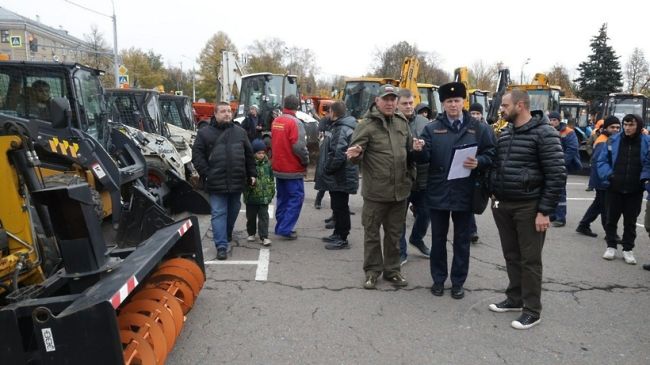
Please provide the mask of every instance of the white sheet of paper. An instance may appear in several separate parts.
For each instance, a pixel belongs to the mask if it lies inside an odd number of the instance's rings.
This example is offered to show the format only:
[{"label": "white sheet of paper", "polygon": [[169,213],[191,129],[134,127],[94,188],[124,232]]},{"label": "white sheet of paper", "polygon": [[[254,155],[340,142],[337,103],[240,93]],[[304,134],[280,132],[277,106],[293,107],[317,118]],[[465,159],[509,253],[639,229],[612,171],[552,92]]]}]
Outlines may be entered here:
[{"label": "white sheet of paper", "polygon": [[448,180],[450,180],[468,177],[471,173],[471,169],[463,167],[463,162],[469,157],[475,157],[477,150],[477,146],[471,146],[464,148],[460,149],[456,149],[453,157],[448,176]]}]

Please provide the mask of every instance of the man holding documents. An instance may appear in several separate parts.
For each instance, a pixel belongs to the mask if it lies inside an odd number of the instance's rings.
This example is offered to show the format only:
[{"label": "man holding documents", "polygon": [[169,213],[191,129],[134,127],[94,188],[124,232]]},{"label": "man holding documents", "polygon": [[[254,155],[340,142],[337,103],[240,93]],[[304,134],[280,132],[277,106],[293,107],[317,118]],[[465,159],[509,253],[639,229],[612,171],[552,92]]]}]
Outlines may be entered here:
[{"label": "man holding documents", "polygon": [[[441,86],[439,92],[444,111],[430,124],[426,126],[420,138],[424,141],[424,150],[418,154],[419,161],[429,163],[427,186],[427,202],[430,209],[432,238],[430,266],[433,283],[431,291],[434,296],[444,295],[444,284],[449,276],[451,280],[451,296],[455,299],[461,299],[465,296],[463,286],[468,274],[470,251],[470,222],[472,215],[472,200],[476,171],[490,167],[495,154],[495,138],[490,126],[471,117],[468,111],[463,110],[463,105],[466,94],[466,87],[461,83],[453,82]],[[447,266],[447,250],[446,246],[450,215],[454,225],[453,242],[453,259],[450,275]]]}]

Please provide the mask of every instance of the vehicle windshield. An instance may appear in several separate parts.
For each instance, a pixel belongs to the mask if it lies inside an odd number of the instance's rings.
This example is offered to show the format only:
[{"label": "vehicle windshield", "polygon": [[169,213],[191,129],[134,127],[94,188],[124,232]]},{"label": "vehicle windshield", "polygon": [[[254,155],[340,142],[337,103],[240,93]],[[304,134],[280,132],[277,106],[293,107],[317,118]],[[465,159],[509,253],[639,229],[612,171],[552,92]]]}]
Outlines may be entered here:
[{"label": "vehicle windshield", "polygon": [[549,113],[551,109],[550,91],[548,90],[541,89],[539,90],[529,90],[527,91],[530,98],[530,110],[532,111],[539,110],[544,111],[545,115]]},{"label": "vehicle windshield", "polygon": [[643,109],[644,101],[642,98],[632,97],[626,97],[624,98],[609,98],[607,105],[607,109],[604,115],[613,115],[622,120],[623,117],[628,114],[632,114],[643,115]]},{"label": "vehicle windshield", "polygon": [[98,140],[102,140],[103,134],[102,118],[106,115],[106,106],[103,94],[103,90],[98,78],[93,74],[86,70],[80,69],[75,72],[73,77],[75,90],[77,95],[77,101],[80,115],[78,117],[80,123],[83,130]]},{"label": "vehicle windshield", "polygon": [[61,72],[44,71],[37,68],[31,69],[26,67],[20,69],[8,67],[4,68],[0,64],[0,113],[16,116],[27,119],[32,119],[51,120],[49,103],[52,97],[64,97],[68,98],[69,94],[65,80],[65,74]]},{"label": "vehicle windshield", "polygon": [[432,118],[434,118],[438,115],[437,114],[442,112],[442,105],[440,101],[440,96],[438,91],[437,89],[433,91],[433,99],[435,107],[435,109],[431,108],[433,109],[433,113]]},{"label": "vehicle windshield", "polygon": [[352,116],[358,119],[362,118],[369,109],[378,93],[379,86],[381,86],[379,82],[367,81],[357,81],[359,82],[349,81],[351,82],[346,82],[344,92],[344,101],[348,110]]},{"label": "vehicle windshield", "polygon": [[162,116],[162,120],[166,123],[174,125],[178,127],[183,128],[183,122],[181,116],[181,112],[178,108],[178,104],[172,99],[167,99],[163,100],[161,99],[160,103],[160,107]]},{"label": "vehicle windshield", "polygon": [[578,115],[579,111],[579,106],[577,105],[561,105],[561,110],[562,118],[570,125],[575,125],[576,121],[576,116]]},{"label": "vehicle windshield", "polygon": [[430,89],[426,87],[418,87],[418,91],[420,95],[421,100],[420,101],[421,104],[426,104],[424,105],[429,106],[430,102],[429,101],[430,93]]},{"label": "vehicle windshield", "polygon": [[477,103],[481,105],[482,105],[484,111],[485,111],[489,110],[488,97],[487,93],[480,91],[474,91],[470,96],[470,104]]}]

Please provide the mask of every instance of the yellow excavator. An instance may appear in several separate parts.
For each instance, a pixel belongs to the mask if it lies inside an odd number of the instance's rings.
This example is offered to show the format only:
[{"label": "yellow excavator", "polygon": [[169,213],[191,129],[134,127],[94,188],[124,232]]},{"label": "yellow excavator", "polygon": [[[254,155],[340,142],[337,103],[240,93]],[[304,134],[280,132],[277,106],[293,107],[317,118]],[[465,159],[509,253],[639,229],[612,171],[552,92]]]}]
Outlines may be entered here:
[{"label": "yellow excavator", "polygon": [[560,102],[561,86],[550,85],[548,77],[542,73],[536,73],[533,80],[530,84],[510,84],[507,88],[508,91],[515,89],[525,90],[528,94],[531,102],[530,109],[532,111],[541,111],[546,115],[551,112],[560,112]]},{"label": "yellow excavator", "polygon": [[471,87],[469,83],[469,73],[467,67],[459,67],[454,70],[454,81],[459,82],[464,84],[466,88],[466,96],[464,104],[464,109],[469,110],[470,105],[476,103],[483,105],[483,110],[488,110],[489,104],[488,99],[489,91],[482,90]]}]

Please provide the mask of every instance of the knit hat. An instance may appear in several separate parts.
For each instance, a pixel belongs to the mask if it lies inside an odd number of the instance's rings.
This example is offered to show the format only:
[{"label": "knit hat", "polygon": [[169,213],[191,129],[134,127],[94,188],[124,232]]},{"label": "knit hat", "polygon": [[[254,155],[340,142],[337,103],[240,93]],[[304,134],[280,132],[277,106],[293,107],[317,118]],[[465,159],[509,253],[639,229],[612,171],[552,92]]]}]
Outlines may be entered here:
[{"label": "knit hat", "polygon": [[603,128],[606,128],[611,125],[616,124],[621,124],[620,120],[615,116],[614,115],[610,115],[604,120],[603,124]]},{"label": "knit hat", "polygon": [[258,153],[257,152],[266,150],[266,145],[263,141],[259,139],[255,139],[252,143],[252,148],[254,153]]},{"label": "knit hat", "polygon": [[554,119],[561,121],[562,119],[560,113],[556,112],[557,111],[553,111],[548,114],[548,118],[549,120]]},{"label": "knit hat", "polygon": [[483,108],[483,106],[479,103],[474,103],[470,105],[469,111],[472,112],[472,111],[481,113],[482,115],[484,111]]}]

